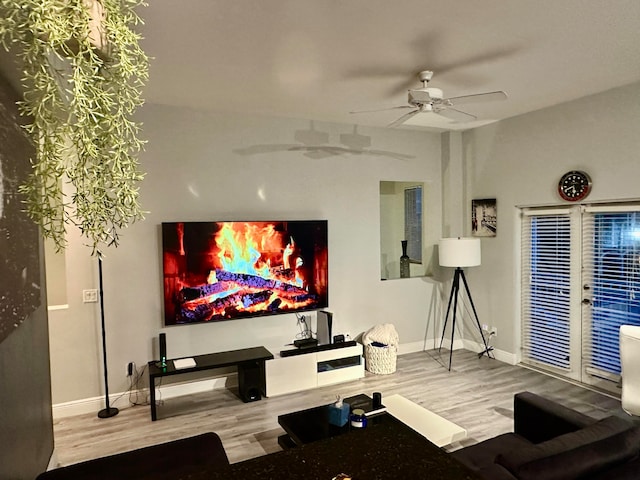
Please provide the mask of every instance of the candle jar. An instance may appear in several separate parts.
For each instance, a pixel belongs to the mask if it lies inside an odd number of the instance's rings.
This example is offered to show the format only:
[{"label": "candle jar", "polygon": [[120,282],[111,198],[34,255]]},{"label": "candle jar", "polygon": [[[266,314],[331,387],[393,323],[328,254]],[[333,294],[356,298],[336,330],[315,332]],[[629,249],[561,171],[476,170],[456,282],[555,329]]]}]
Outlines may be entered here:
[{"label": "candle jar", "polygon": [[350,423],[351,427],[356,428],[365,428],[367,425],[367,419],[364,410],[360,409],[354,409],[351,414],[350,419]]}]

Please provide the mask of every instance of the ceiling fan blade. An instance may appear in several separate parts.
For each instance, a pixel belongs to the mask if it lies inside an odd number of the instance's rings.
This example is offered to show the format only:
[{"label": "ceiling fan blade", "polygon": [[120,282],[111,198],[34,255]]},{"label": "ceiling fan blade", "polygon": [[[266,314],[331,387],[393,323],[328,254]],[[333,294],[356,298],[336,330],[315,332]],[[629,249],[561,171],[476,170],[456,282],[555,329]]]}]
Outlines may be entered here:
[{"label": "ceiling fan blade", "polygon": [[[439,80],[445,76],[447,83],[465,86],[481,82],[485,79],[477,72],[469,72],[468,67],[478,64],[484,64],[512,56],[520,51],[523,47],[517,46],[502,47],[483,53],[470,55],[453,62],[444,62],[437,58],[440,49],[433,44],[434,38],[420,38],[411,43],[414,59],[414,64],[422,68],[414,73],[413,78],[418,75],[419,71],[427,69],[432,70]],[[404,82],[398,81],[389,86],[388,95],[392,95],[416,85],[410,74]],[[443,39],[437,34],[438,40]],[[426,56],[425,52],[432,52]]]},{"label": "ceiling fan blade", "polygon": [[[408,64],[404,61],[400,61],[395,65],[390,65],[386,63],[382,65],[376,63],[380,57],[377,52],[378,49],[374,48],[369,53],[370,58],[359,66],[353,68],[349,71],[343,73],[343,79],[369,79],[373,78],[394,81],[409,82],[407,87],[400,90],[405,90],[415,84],[415,79],[419,71],[426,69],[424,68],[417,69],[415,73],[411,73],[411,69],[407,70]],[[381,48],[389,49],[391,51],[397,51],[397,47],[403,50],[409,49],[409,65],[417,65],[421,67],[424,60],[424,52],[429,50],[436,51],[440,51],[442,32],[430,28],[429,30],[421,32],[420,36],[410,41],[408,45],[402,44],[390,45],[386,40],[382,39]]]},{"label": "ceiling fan blade", "polygon": [[490,92],[468,95],[453,97],[446,99],[453,105],[458,105],[472,103],[495,101],[505,100],[508,98],[506,93],[503,91],[493,91],[495,92]]},{"label": "ceiling fan blade", "polygon": [[480,53],[467,55],[469,56],[459,58],[453,62],[445,63],[433,63],[433,70],[440,75],[460,69],[468,68],[475,65],[480,65],[510,57],[516,54],[522,50],[521,46],[511,45],[513,46],[504,46]]},{"label": "ceiling fan blade", "polygon": [[401,109],[415,108],[414,107],[407,105],[405,106],[399,106],[380,109],[369,110],[353,111],[348,112],[351,114],[369,113],[394,110]]},{"label": "ceiling fan blade", "polygon": [[451,119],[457,122],[463,123],[473,121],[477,119],[477,117],[471,114],[466,113],[451,107],[445,107],[447,108],[438,109],[435,113],[440,115]]},{"label": "ceiling fan blade", "polygon": [[414,110],[402,116],[394,121],[388,125],[386,126],[389,128],[393,128],[400,125],[410,118],[411,118],[420,112],[419,108]]}]

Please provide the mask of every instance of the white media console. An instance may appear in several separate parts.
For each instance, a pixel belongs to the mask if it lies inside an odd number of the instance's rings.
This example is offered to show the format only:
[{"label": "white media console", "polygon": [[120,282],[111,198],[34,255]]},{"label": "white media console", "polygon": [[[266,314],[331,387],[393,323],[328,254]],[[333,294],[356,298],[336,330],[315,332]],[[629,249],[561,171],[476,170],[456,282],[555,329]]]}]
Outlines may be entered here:
[{"label": "white media console", "polygon": [[265,362],[266,396],[268,397],[310,389],[322,386],[352,381],[364,377],[363,347],[360,343],[350,342],[341,348],[334,345],[332,349],[316,351],[310,348],[308,353],[302,351],[290,356],[279,355],[274,353],[274,358]]}]

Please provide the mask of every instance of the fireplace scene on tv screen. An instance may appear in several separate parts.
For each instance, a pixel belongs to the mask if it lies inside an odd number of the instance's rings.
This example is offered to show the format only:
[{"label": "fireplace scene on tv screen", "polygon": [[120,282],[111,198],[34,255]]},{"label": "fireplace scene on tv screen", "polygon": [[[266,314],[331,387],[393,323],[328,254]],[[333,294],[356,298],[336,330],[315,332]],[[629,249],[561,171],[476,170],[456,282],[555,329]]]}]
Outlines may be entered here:
[{"label": "fireplace scene on tv screen", "polygon": [[162,223],[165,325],[188,324],[328,308],[328,245],[326,220],[310,221],[211,222]]}]

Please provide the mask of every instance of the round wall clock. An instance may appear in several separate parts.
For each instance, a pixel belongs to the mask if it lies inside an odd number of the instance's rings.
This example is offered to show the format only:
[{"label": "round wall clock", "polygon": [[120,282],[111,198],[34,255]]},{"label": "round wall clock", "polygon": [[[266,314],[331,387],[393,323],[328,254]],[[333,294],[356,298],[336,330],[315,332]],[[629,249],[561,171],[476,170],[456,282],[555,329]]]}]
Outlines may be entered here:
[{"label": "round wall clock", "polygon": [[590,193],[592,182],[588,174],[582,171],[576,171],[570,171],[564,174],[561,178],[558,185],[558,192],[563,199],[567,201],[578,201],[583,199]]}]

